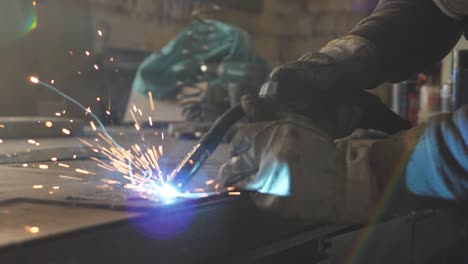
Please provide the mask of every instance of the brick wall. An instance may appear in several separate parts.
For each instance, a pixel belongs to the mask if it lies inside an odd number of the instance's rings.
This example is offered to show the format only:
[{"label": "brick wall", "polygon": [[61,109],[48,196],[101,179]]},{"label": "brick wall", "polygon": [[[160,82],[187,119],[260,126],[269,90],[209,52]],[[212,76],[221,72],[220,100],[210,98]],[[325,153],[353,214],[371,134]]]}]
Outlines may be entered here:
[{"label": "brick wall", "polygon": [[[263,5],[260,13],[254,14],[230,8],[224,8],[218,13],[210,17],[240,27],[252,34],[257,53],[275,65],[296,59],[306,52],[319,49],[327,43],[351,30],[364,16],[353,11],[352,0],[263,0]],[[158,50],[163,46],[192,21],[190,14],[193,6],[178,6],[178,3],[191,3],[197,0],[175,0],[169,5],[170,0],[90,0],[93,22],[95,29],[103,29],[104,37],[97,38],[95,47],[99,50],[102,46],[123,47],[147,50]],[[388,103],[390,89],[382,87],[372,91]],[[361,2],[376,0],[356,0]]]},{"label": "brick wall", "polygon": [[[254,14],[233,9],[225,8],[220,12],[214,15],[213,18],[236,25],[248,31],[253,35],[258,53],[275,64],[295,59],[305,52],[318,49],[329,41],[349,31],[362,17],[352,11],[351,0],[263,0],[263,8],[258,14]],[[97,49],[103,45],[151,50],[158,50],[191,21],[189,7],[185,6],[188,1],[175,1],[171,4],[166,0],[91,0],[93,15],[93,23],[96,29],[104,29],[107,38],[98,38],[96,44]]]}]

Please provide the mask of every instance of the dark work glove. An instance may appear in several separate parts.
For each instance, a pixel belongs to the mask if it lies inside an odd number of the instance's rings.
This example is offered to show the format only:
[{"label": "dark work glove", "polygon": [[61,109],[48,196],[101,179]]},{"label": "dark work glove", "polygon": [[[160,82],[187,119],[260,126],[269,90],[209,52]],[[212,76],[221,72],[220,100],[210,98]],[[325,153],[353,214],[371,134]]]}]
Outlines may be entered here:
[{"label": "dark work glove", "polygon": [[339,94],[320,91],[310,104],[297,102],[289,103],[277,98],[275,94],[269,94],[262,88],[261,96],[265,97],[265,100],[255,99],[260,103],[273,102],[271,107],[263,108],[273,112],[291,112],[305,116],[309,118],[313,121],[333,139],[342,138],[348,136],[358,128],[378,130],[389,134],[393,134],[401,130],[410,128],[412,124],[395,113],[376,96],[366,91],[349,91]]},{"label": "dark work glove", "polygon": [[[374,179],[368,168],[368,154],[372,142],[365,143],[361,138],[356,144],[346,139],[336,144],[328,134],[344,134],[340,129],[349,130],[347,126],[326,125],[337,130],[322,130],[322,125],[304,116],[289,112],[280,112],[266,99],[244,96],[240,102],[249,122],[245,126],[233,128],[226,136],[226,140],[232,144],[231,158],[220,168],[219,179],[223,187],[233,186],[242,190],[257,191],[250,196],[256,205],[287,217],[306,218],[316,223],[341,223],[345,224],[360,223],[367,219],[368,212],[376,200]],[[342,112],[345,115],[350,115],[350,119],[359,117],[352,108]]]},{"label": "dark work glove", "polygon": [[310,52],[301,57],[299,60],[276,67],[272,72],[271,79],[278,83],[278,95],[281,100],[293,101],[300,100],[305,97],[309,100],[319,92],[339,92],[353,90],[361,90],[373,88],[378,85],[376,78],[376,64],[375,47],[370,42],[363,38],[355,36],[346,36],[330,43],[318,52]]},{"label": "dark work glove", "polygon": [[354,94],[350,96],[352,104],[361,109],[362,113],[361,119],[357,123],[355,128],[371,129],[385,132],[389,134],[394,134],[402,130],[411,128],[411,123],[407,120],[404,119],[395,113],[376,96],[368,92],[364,91],[359,91]]},{"label": "dark work glove", "polygon": [[341,131],[337,134],[330,134],[333,138],[337,138],[349,135],[357,128],[373,129],[383,131],[391,134],[410,127],[410,123],[394,113],[377,97],[362,90],[375,87],[377,83],[375,68],[375,47],[365,39],[355,36],[347,36],[332,42],[318,52],[308,53],[296,61],[279,66],[273,70],[271,77],[276,86],[272,92],[267,92],[266,96],[274,99],[281,107],[281,111],[288,111],[298,113],[306,116],[318,123],[327,131]]}]

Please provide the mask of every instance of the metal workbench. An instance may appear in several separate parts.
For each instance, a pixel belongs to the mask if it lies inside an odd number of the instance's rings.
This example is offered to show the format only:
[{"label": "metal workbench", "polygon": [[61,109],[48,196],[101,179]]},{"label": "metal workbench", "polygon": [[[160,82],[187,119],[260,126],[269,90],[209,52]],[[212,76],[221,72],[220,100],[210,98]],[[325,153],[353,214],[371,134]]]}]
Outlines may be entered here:
[{"label": "metal workbench", "polygon": [[[314,263],[410,263],[425,263],[430,260],[445,255],[446,250],[467,237],[467,222],[458,209],[449,207],[404,212],[367,227],[359,226],[313,225],[306,221],[286,219],[256,208],[250,201],[248,192],[238,196],[218,195],[197,199],[184,199],[157,202],[141,199],[137,195],[122,188],[109,189],[95,188],[103,184],[102,179],[119,179],[119,176],[96,166],[88,157],[96,154],[89,150],[76,137],[36,138],[40,145],[33,146],[24,139],[3,140],[0,151],[0,263],[45,263],[49,264],[100,263]],[[175,165],[192,146],[194,141],[179,141],[167,138],[163,141],[154,135],[154,130],[143,130],[146,139],[166,146],[166,153],[160,164],[169,168]],[[219,165],[228,158],[228,146],[221,146],[191,184],[201,184],[216,176]],[[131,128],[114,128],[109,131],[123,145],[132,144],[140,136]],[[93,171],[97,175],[78,175],[71,169],[58,166],[51,157],[67,163],[72,168],[81,168]],[[82,180],[69,180],[59,176],[81,177]],[[39,163],[48,166],[47,170],[38,168]],[[34,189],[34,185],[42,185],[41,189]],[[31,227],[37,227],[34,233]]]}]

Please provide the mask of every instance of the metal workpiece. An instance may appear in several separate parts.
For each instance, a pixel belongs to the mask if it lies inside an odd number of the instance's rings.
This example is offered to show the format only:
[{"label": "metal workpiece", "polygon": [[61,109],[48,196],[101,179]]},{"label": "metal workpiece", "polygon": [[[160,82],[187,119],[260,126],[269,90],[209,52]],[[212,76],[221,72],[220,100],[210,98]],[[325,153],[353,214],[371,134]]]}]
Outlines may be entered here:
[{"label": "metal workpiece", "polygon": [[[18,238],[21,232],[21,239],[0,247],[0,258],[7,263],[30,263],[31,259],[38,263],[194,263],[391,263],[424,263],[445,254],[447,249],[466,238],[466,221],[454,210],[434,211],[419,219],[408,214],[364,227],[309,224],[305,221],[282,218],[257,208],[246,195],[236,197],[221,195],[193,201],[188,201],[141,210],[107,209],[78,205],[43,204],[32,201],[15,201],[0,205],[0,211],[8,210],[10,219],[4,227],[10,228],[5,234]],[[423,245],[432,245],[428,252]],[[81,219],[84,213],[87,219]]]},{"label": "metal workpiece", "polygon": [[[102,153],[97,153],[83,142],[93,142],[93,135],[89,135],[80,139],[72,137],[68,138],[37,138],[33,141],[41,145],[32,144],[26,139],[5,139],[0,150],[0,168],[2,172],[0,176],[0,200],[7,199],[21,198],[62,200],[68,197],[76,197],[83,201],[118,204],[118,202],[127,203],[129,199],[133,201],[137,199],[145,201],[139,197],[137,192],[124,188],[127,181],[120,172],[107,170],[95,160],[108,160]],[[166,148],[158,161],[162,171],[169,173],[192,147],[195,141],[180,141],[170,138],[162,139],[154,134],[159,132],[152,130],[143,130],[138,133],[128,128],[122,128],[115,131],[109,131],[122,146],[129,149],[135,144],[135,140],[142,136],[146,137],[145,143]],[[228,158],[228,145],[223,145],[217,149],[216,154],[208,160],[198,176],[186,188],[207,187],[206,182],[215,180],[220,164]],[[146,201],[147,205],[159,205],[154,201]],[[56,192],[52,187],[61,187]],[[33,189],[36,185],[42,188]]]},{"label": "metal workpiece", "polygon": [[[157,201],[144,199],[136,192],[123,187],[122,174],[106,170],[84,156],[73,160],[73,152],[85,143],[72,137],[68,138],[35,139],[42,144],[34,149],[27,139],[18,139],[2,151],[2,161],[0,177],[0,259],[2,263],[57,263],[64,264],[87,263],[305,263],[343,263],[349,256],[356,257],[358,263],[423,263],[444,252],[449,247],[466,237],[466,220],[455,209],[421,210],[407,213],[403,212],[372,223],[367,227],[359,226],[317,225],[301,219],[288,219],[258,208],[250,199],[250,193],[242,191],[236,196],[221,193],[202,198],[177,198]],[[136,138],[144,135],[147,144],[167,146],[164,155],[159,158],[160,166],[166,169],[172,168],[196,145],[196,141],[185,141],[155,136],[156,130],[142,130],[138,132],[128,128],[113,128],[108,131],[125,148],[133,146]],[[216,179],[218,168],[228,157],[228,145],[221,143],[185,187],[191,189]],[[8,160],[8,152],[26,153],[23,148],[30,145],[30,160],[26,163],[18,157],[13,156]],[[429,253],[423,245],[428,245],[432,246]],[[51,160],[52,154],[57,160]]]},{"label": "metal workpiece", "polygon": [[0,117],[0,139],[5,140],[5,139],[22,138],[60,138],[74,136],[82,136],[84,124],[83,120],[76,118],[45,117]]},{"label": "metal workpiece", "polygon": [[[232,197],[219,196],[215,199],[206,198],[194,203],[185,203],[138,212],[129,212],[112,210],[107,213],[102,209],[70,207],[29,203],[13,203],[1,207],[23,216],[20,212],[29,209],[36,213],[32,219],[27,217],[18,223],[36,221],[39,232],[51,232],[46,236],[39,237],[30,233],[38,230],[29,228],[25,232],[28,239],[0,248],[0,259],[7,262],[24,263],[33,260],[37,263],[197,263],[228,263],[240,258],[246,264],[276,252],[284,250],[304,240],[308,241],[318,238],[328,231],[340,228],[321,228],[297,221],[282,219],[257,209],[246,196]],[[80,213],[86,214],[89,219],[78,221]],[[307,238],[303,238],[305,230],[309,230]],[[287,240],[302,235],[293,242]],[[54,221],[55,225],[47,224],[48,221]],[[67,232],[60,232],[65,225]],[[24,231],[17,227],[14,232]],[[43,210],[43,216],[37,211]],[[66,213],[67,217],[60,217]],[[36,220],[42,218],[43,222]]]}]

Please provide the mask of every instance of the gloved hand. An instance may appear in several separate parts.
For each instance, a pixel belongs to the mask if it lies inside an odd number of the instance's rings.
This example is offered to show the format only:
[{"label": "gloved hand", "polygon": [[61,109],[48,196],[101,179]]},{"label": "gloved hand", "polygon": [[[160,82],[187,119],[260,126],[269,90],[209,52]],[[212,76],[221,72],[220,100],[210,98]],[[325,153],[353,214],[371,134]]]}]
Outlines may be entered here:
[{"label": "gloved hand", "polygon": [[[228,134],[233,147],[232,157],[220,170],[220,181],[225,187],[234,186],[241,189],[256,191],[252,196],[255,203],[259,206],[289,217],[307,218],[317,223],[357,223],[365,221],[368,212],[375,198],[375,185],[368,164],[368,147],[361,151],[350,148],[347,140],[337,146],[330,136],[314,122],[303,116],[291,113],[285,113],[275,112],[266,101],[255,98],[242,97],[242,105],[250,122],[252,122]],[[354,177],[349,178],[348,171],[354,171]],[[360,162],[364,160],[364,165],[356,166]]]},{"label": "gloved hand", "polygon": [[[335,95],[337,91],[344,92],[352,90],[361,90],[373,88],[378,85],[376,78],[376,62],[375,47],[370,42],[363,38],[356,36],[350,35],[331,42],[318,52],[310,52],[302,56],[299,60],[276,67],[272,72],[271,79],[278,83],[278,98],[283,101],[300,101],[304,99],[309,100],[313,100],[315,96],[325,92],[333,92]],[[319,103],[320,98],[317,98]]]},{"label": "gloved hand", "polygon": [[[282,111],[290,111],[305,115],[315,122],[322,123],[321,119],[326,120],[332,119],[333,124],[342,126],[344,122],[350,122],[350,119],[340,120],[335,119],[343,115],[339,112],[343,110],[347,111],[352,110],[354,114],[359,114],[352,120],[360,120],[360,124],[348,124],[349,127],[355,126],[347,134],[337,135],[328,134],[334,137],[347,136],[358,127],[383,131],[392,134],[404,129],[408,129],[411,124],[394,113],[375,96],[363,90],[372,88],[378,85],[375,69],[375,48],[368,40],[352,35],[335,40],[319,51],[306,54],[297,61],[276,67],[271,74],[271,79],[276,85],[269,89],[262,89],[262,95],[271,98],[282,107]],[[323,124],[319,125],[324,128]]]}]

